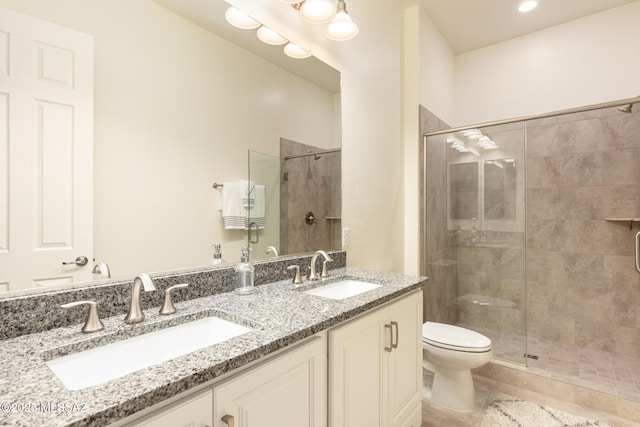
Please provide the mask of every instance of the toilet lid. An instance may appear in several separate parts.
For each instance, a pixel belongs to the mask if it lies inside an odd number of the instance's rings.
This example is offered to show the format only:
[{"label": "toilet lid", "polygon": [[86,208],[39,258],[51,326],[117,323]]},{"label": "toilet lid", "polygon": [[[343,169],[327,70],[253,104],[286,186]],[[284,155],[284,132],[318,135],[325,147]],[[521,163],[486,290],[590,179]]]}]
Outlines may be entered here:
[{"label": "toilet lid", "polygon": [[490,350],[492,346],[491,340],[487,337],[481,334],[471,330],[452,325],[433,322],[427,322],[423,324],[423,341],[436,346],[455,350],[471,352],[482,352]]}]

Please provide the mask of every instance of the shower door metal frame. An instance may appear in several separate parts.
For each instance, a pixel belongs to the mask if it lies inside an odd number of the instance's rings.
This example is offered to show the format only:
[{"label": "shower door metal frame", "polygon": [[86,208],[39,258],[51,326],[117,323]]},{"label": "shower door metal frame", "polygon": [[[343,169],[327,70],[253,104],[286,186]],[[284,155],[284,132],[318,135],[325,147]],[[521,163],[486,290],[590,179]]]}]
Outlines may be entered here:
[{"label": "shower door metal frame", "polygon": [[478,128],[507,124],[523,121],[526,121],[551,117],[562,115],[578,113],[595,110],[622,106],[628,104],[640,103],[640,96],[637,97],[614,101],[607,102],[580,107],[561,110],[551,112],[514,118],[469,125],[438,131],[431,132],[423,134],[424,138],[428,137]]}]

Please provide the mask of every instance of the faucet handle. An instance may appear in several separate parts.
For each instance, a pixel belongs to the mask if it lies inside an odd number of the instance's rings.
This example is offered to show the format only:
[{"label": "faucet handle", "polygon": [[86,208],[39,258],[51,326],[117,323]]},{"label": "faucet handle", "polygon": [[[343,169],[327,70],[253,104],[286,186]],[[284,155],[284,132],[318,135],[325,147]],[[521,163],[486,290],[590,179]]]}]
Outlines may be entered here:
[{"label": "faucet handle", "polygon": [[171,297],[171,292],[175,289],[184,288],[188,286],[187,282],[182,284],[179,284],[169,287],[165,290],[165,294],[164,303],[162,307],[159,312],[162,315],[167,315],[172,314],[176,312],[176,310]]},{"label": "faucet handle", "polygon": [[78,301],[64,304],[59,307],[66,309],[74,307],[81,305],[89,305],[89,312],[85,323],[82,329],[82,332],[85,333],[97,332],[103,330],[104,326],[99,317],[97,310],[97,304],[95,301],[86,300],[82,301]]},{"label": "faucet handle", "polygon": [[292,281],[293,284],[299,284],[303,283],[300,273],[300,269],[299,265],[291,265],[286,268],[287,270],[291,270],[295,269],[295,275]]}]

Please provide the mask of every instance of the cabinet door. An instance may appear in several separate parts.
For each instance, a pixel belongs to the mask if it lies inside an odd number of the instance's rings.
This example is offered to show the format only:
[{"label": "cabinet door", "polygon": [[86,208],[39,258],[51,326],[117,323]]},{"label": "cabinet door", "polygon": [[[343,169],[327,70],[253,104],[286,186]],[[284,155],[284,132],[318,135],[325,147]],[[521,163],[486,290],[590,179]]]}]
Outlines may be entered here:
[{"label": "cabinet door", "polygon": [[214,427],[228,426],[221,418],[232,415],[234,427],[280,427],[285,426],[308,427],[326,427],[327,390],[326,371],[327,362],[326,349],[326,335],[320,335],[295,350],[261,366],[251,369],[246,373],[214,388]]},{"label": "cabinet door", "polygon": [[387,320],[387,310],[377,310],[331,331],[329,337],[329,354],[330,358],[329,375],[330,397],[329,395],[330,427],[351,427],[356,426],[379,427],[386,425],[383,421],[387,416],[385,404],[387,397],[383,384],[386,373],[385,352],[383,348],[390,345],[389,329],[384,326]]},{"label": "cabinet door", "polygon": [[213,399],[212,392],[209,388],[208,390],[170,406],[169,408],[162,410],[157,414],[139,423],[135,423],[132,427],[208,427],[213,425],[212,411]]},{"label": "cabinet door", "polygon": [[413,426],[419,427],[421,423],[420,419],[415,419],[416,408],[421,406],[422,392],[422,336],[422,291],[402,299],[389,306],[389,316],[393,334],[393,351],[389,353],[389,401],[392,427]]}]

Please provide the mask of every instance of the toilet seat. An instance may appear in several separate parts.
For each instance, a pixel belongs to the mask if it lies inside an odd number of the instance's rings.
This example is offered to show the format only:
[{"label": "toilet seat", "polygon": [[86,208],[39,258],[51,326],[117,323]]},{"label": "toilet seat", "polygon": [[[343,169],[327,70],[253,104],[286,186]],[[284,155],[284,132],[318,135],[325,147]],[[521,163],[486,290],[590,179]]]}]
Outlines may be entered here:
[{"label": "toilet seat", "polygon": [[422,337],[423,335],[423,343],[450,350],[473,353],[481,353],[491,351],[492,347],[492,341],[487,337],[474,331],[452,325],[445,324],[434,322],[425,322],[423,325]]}]

